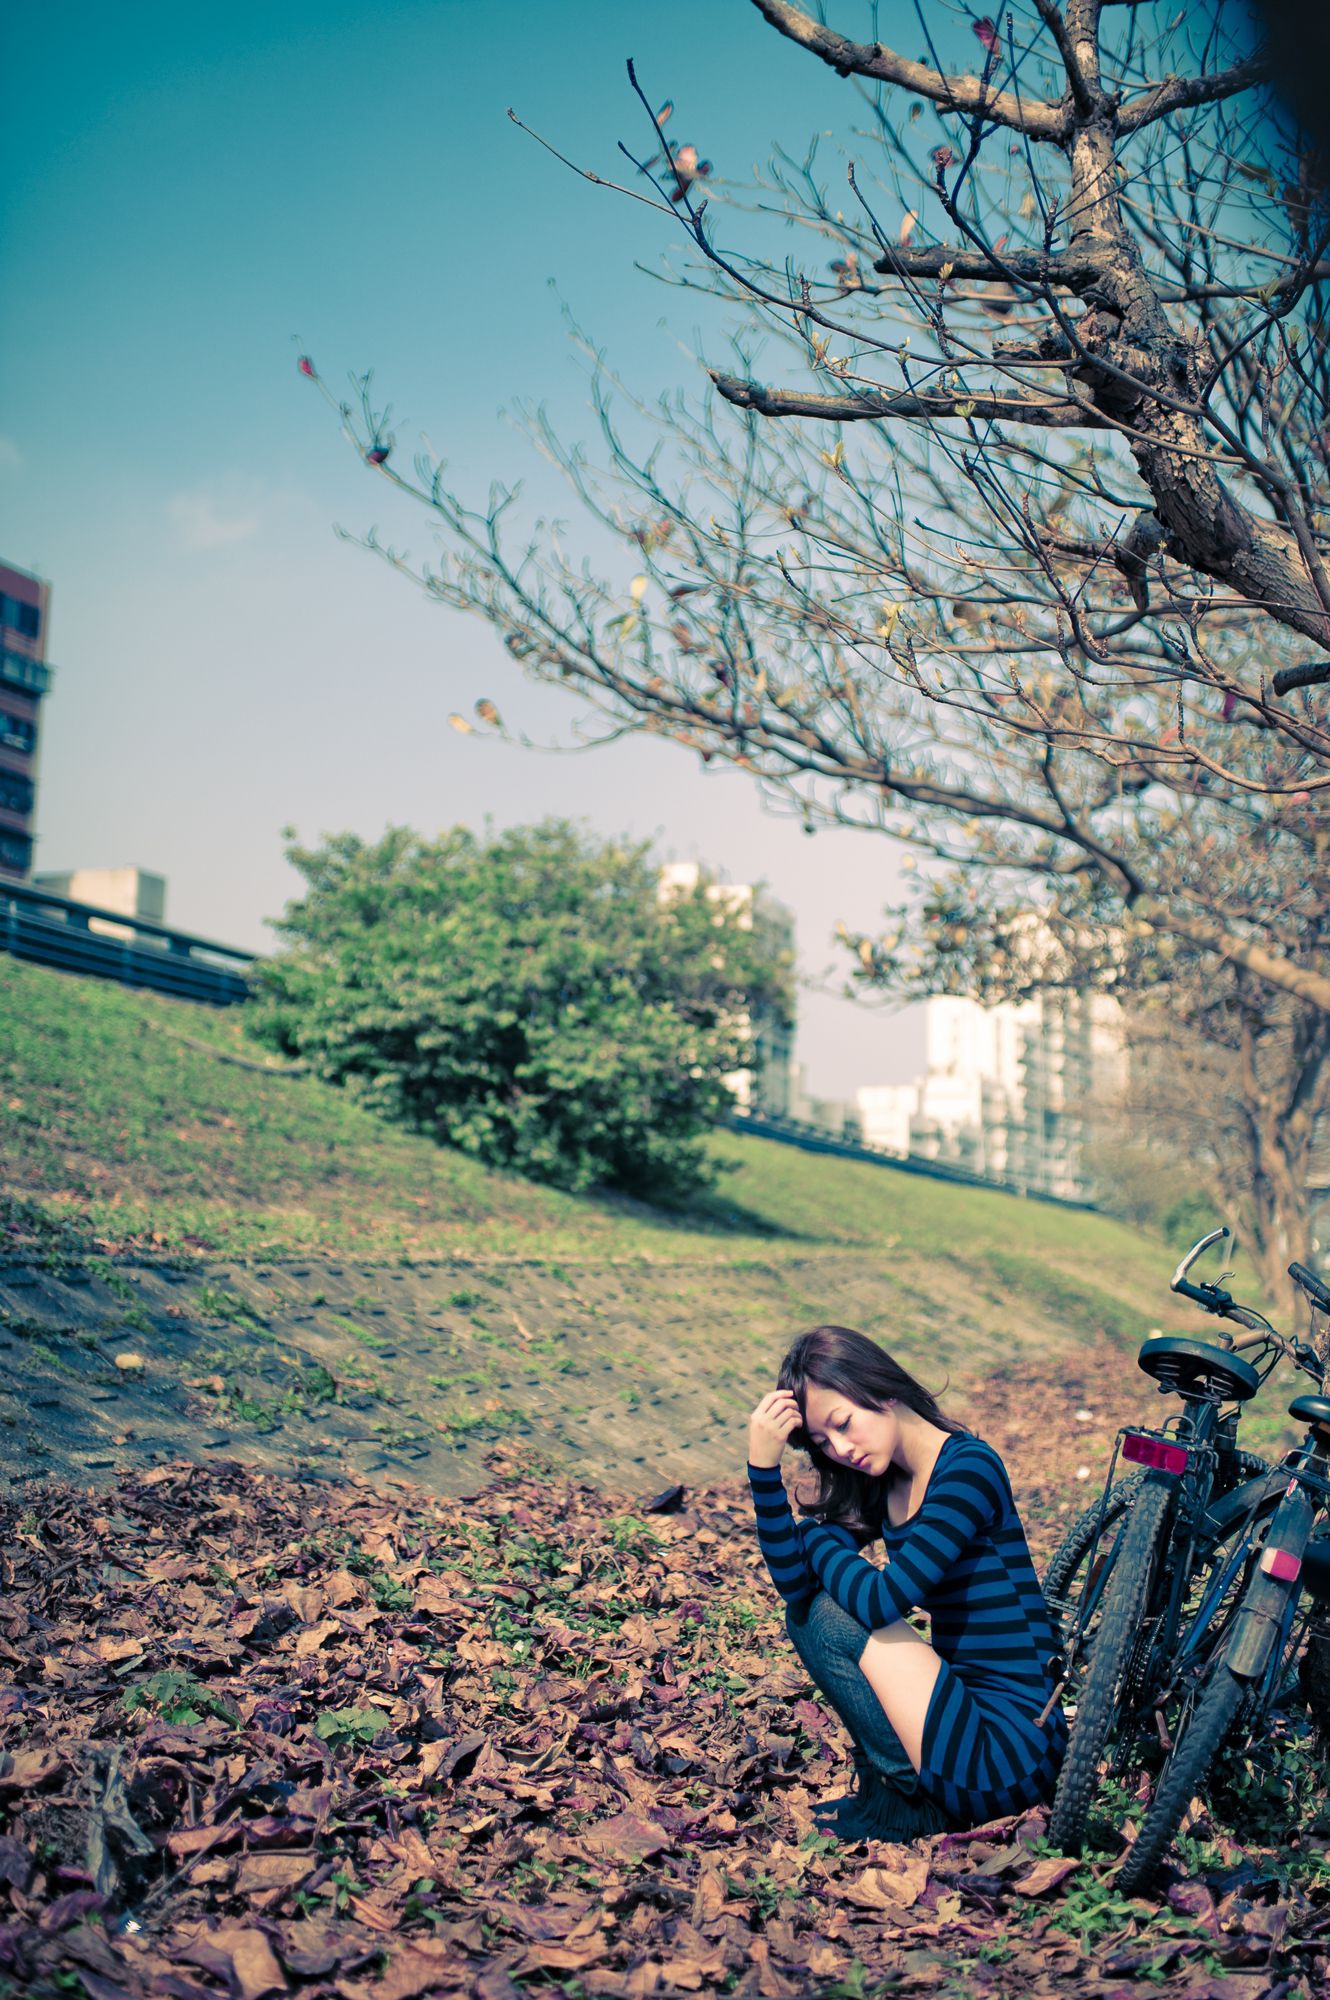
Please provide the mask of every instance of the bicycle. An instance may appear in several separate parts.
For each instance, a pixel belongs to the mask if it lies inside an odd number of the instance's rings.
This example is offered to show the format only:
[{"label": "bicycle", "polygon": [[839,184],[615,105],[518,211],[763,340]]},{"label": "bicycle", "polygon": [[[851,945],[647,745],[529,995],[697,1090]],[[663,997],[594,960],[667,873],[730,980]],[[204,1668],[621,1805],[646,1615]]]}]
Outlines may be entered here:
[{"label": "bicycle", "polygon": [[[1302,1394],[1291,1401],[1288,1413],[1307,1427],[1302,1443],[1286,1455],[1277,1474],[1284,1487],[1273,1512],[1263,1522],[1255,1511],[1221,1573],[1215,1576],[1181,1648],[1174,1679],[1179,1715],[1151,1803],[1117,1879],[1122,1894],[1137,1894],[1153,1881],[1191,1801],[1206,1782],[1215,1757],[1239,1722],[1247,1741],[1257,1735],[1290,1685],[1305,1644],[1314,1640],[1320,1654],[1315,1677],[1323,1679],[1330,1638],[1330,1535],[1314,1541],[1315,1528],[1330,1526],[1330,1396]],[[1315,1308],[1330,1314],[1330,1288],[1296,1262],[1288,1270]],[[1317,1353],[1296,1343],[1306,1358],[1300,1363],[1325,1387],[1326,1364]]]},{"label": "bicycle", "polygon": [[[1221,1348],[1183,1336],[1151,1336],[1140,1349],[1139,1365],[1184,1406],[1158,1430],[1135,1426],[1120,1429],[1101,1498],[1074,1524],[1049,1566],[1044,1591],[1064,1643],[1063,1686],[1079,1677],[1072,1730],[1050,1816],[1048,1838],[1061,1852],[1079,1853],[1104,1751],[1114,1741],[1117,1774],[1138,1762],[1142,1741],[1165,1731],[1162,1715],[1182,1639],[1231,1547],[1251,1519],[1269,1516],[1283,1486],[1264,1460],[1237,1445],[1238,1414],[1282,1356],[1297,1349],[1219,1285],[1192,1285],[1187,1274],[1202,1253],[1229,1233],[1217,1228],[1192,1247],[1174,1271],[1170,1289],[1247,1328],[1248,1335]],[[1114,1484],[1120,1460],[1147,1468],[1134,1478]],[[1240,1358],[1240,1348],[1261,1348],[1255,1365]]]}]

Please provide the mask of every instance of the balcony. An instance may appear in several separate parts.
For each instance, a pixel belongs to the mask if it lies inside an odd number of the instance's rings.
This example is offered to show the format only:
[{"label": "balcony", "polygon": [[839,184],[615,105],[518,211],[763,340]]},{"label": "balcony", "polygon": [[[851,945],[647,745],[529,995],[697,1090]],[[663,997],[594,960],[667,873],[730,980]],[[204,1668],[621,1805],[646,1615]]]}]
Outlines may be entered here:
[{"label": "balcony", "polygon": [[53,670],[44,663],[15,652],[7,648],[0,648],[0,682],[39,696],[44,695],[49,689]]}]

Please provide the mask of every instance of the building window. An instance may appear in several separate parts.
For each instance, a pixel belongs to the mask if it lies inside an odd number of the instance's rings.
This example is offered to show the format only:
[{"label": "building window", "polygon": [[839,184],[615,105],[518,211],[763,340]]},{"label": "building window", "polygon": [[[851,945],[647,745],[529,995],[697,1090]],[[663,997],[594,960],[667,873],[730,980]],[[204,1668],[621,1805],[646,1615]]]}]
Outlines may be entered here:
[{"label": "building window", "polygon": [[0,596],[0,622],[12,630],[27,638],[36,639],[40,632],[40,609],[38,605],[24,602],[9,596]]},{"label": "building window", "polygon": [[31,780],[17,773],[0,770],[0,807],[25,816],[31,811],[34,799],[34,786]]},{"label": "building window", "polygon": [[40,632],[40,611],[38,605],[22,603],[18,607],[17,628],[21,635],[36,640]]},{"label": "building window", "polygon": [[30,863],[33,842],[23,836],[0,831],[0,867],[26,874]]},{"label": "building window", "polygon": [[0,746],[30,754],[36,745],[36,727],[30,720],[0,712]]}]

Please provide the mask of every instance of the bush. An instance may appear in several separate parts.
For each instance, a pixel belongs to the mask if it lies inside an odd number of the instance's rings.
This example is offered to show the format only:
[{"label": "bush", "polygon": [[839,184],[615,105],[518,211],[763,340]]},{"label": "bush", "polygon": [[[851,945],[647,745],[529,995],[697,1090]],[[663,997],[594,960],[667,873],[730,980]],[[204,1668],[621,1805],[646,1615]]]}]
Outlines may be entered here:
[{"label": "bush", "polygon": [[551,821],[482,840],[462,826],[430,839],[392,828],[375,844],[344,833],[316,849],[286,850],[309,886],[279,924],[285,947],[261,967],[251,1014],[256,1033],[285,1054],[302,1058],[322,1077],[354,1089],[372,1109],[487,1162],[574,1191],[597,1184],[652,1198],[683,1194],[713,1177],[701,1141],[731,1102],[723,1079],[752,1056],[752,1022],[766,1011],[790,1017],[791,969],[778,934],[756,911],[703,887],[661,903],[647,848],[600,843],[566,822]]}]

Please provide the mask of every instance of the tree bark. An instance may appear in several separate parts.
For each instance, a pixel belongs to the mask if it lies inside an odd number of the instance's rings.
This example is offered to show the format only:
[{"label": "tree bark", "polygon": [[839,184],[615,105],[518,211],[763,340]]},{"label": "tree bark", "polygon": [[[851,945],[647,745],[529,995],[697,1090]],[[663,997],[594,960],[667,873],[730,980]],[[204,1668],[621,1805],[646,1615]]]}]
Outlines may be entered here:
[{"label": "tree bark", "polygon": [[1290,1322],[1301,1296],[1286,1273],[1290,1261],[1311,1262],[1311,1210],[1308,1185],[1315,1107],[1327,1055],[1327,1039],[1322,1022],[1296,1024],[1282,1089],[1267,1083],[1261,1075],[1261,1044],[1270,1031],[1255,1007],[1244,1006],[1240,1046],[1240,1088],[1249,1143],[1248,1205],[1254,1242],[1269,1294]]}]

